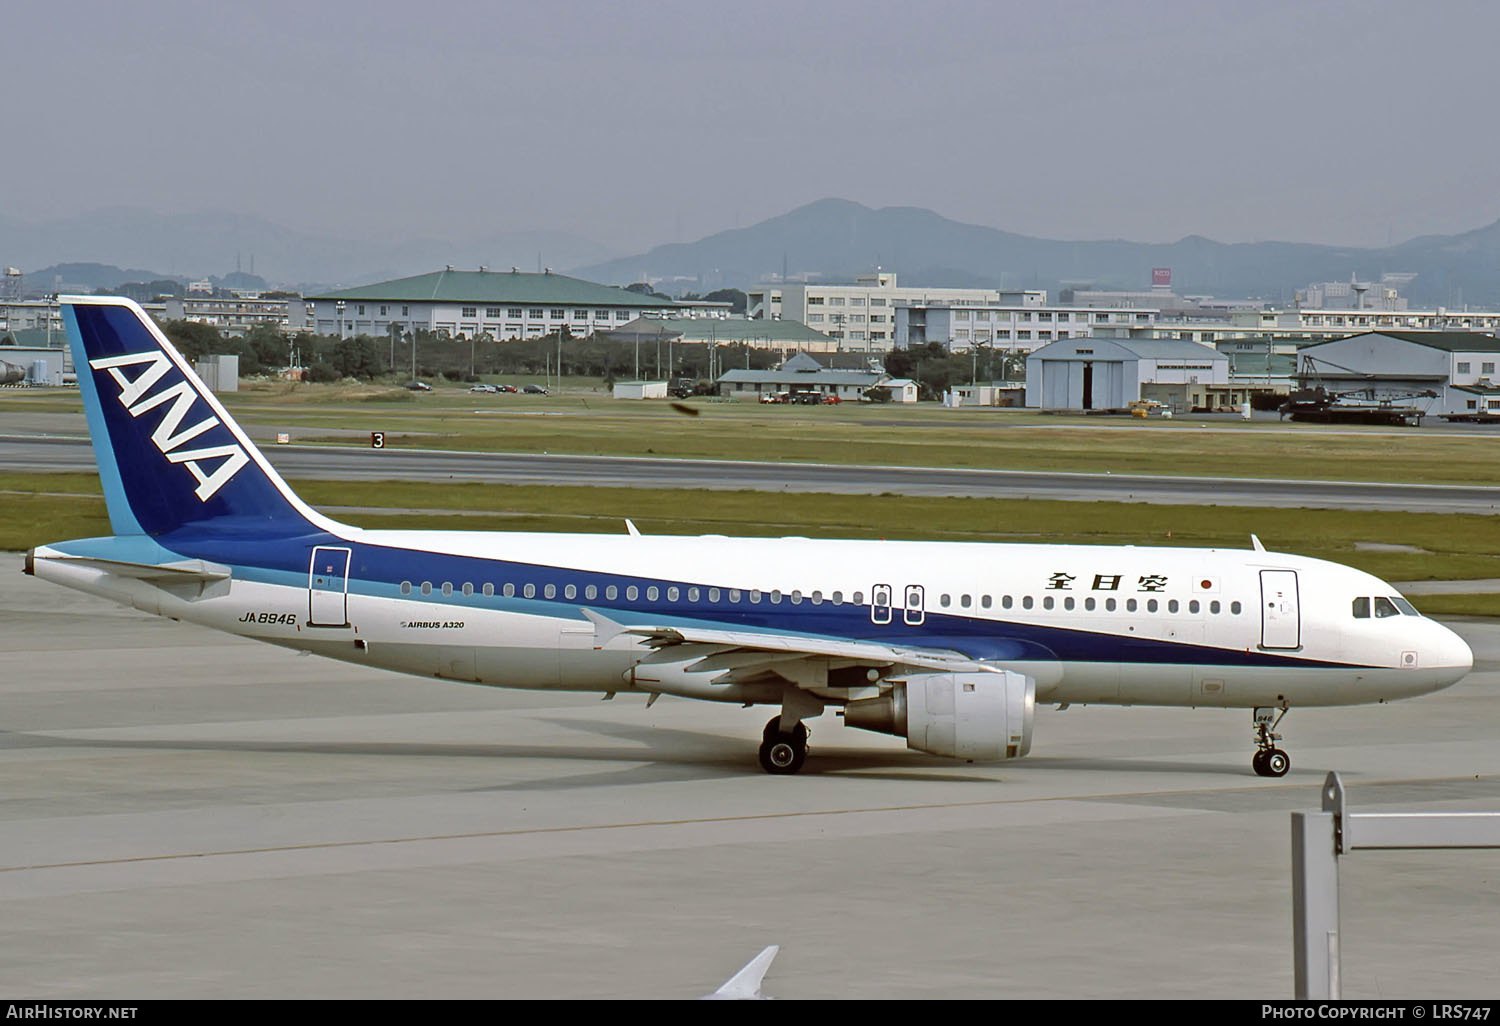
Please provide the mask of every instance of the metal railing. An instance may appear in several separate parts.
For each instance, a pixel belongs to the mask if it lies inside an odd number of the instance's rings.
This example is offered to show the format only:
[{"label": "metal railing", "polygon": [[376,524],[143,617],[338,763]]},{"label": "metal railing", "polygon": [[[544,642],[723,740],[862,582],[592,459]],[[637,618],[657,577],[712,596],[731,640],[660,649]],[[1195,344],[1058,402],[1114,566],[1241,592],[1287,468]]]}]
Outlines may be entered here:
[{"label": "metal railing", "polygon": [[1500,848],[1500,812],[1427,813],[1423,812],[1353,812],[1346,810],[1344,786],[1337,773],[1329,772],[1322,789],[1322,810],[1291,813],[1292,844],[1295,998],[1300,999],[1340,999],[1340,963],[1339,858],[1356,850],[1404,850],[1457,848]]}]

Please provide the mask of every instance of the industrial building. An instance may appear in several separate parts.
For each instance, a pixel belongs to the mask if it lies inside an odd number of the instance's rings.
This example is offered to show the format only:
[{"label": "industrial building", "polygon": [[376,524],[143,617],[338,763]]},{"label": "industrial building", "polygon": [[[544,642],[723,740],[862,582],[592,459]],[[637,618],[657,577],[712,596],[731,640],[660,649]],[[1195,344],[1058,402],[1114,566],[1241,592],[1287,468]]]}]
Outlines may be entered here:
[{"label": "industrial building", "polygon": [[313,306],[317,334],[347,337],[389,335],[394,328],[402,332],[425,331],[469,340],[482,335],[497,340],[543,337],[565,328],[578,337],[615,329],[644,314],[666,315],[677,308],[672,301],[545,271],[541,274],[494,270],[460,271],[451,269],[306,297]]},{"label": "industrial building", "polygon": [[1298,353],[1297,381],[1301,389],[1323,389],[1349,406],[1397,407],[1422,416],[1500,416],[1500,339],[1475,332],[1372,331],[1302,347]]}]

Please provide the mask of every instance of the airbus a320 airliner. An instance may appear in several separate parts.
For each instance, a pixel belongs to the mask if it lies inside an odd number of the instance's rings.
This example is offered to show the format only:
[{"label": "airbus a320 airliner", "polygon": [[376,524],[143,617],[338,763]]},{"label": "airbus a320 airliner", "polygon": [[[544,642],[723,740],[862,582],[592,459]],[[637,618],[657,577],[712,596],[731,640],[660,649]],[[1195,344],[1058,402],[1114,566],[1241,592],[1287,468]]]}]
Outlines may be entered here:
[{"label": "airbus a320 airliner", "polygon": [[758,760],[769,774],[796,773],[807,759],[807,721],[836,706],[847,725],[904,737],[910,749],[965,760],[1005,760],[1030,752],[1035,703],[1235,707],[1253,709],[1255,773],[1281,777],[1291,765],[1275,729],[1288,708],[1380,702],[1434,691],[1460,680],[1473,666],[1468,645],[1373,576],[1335,563],[1265,551],[1176,548],[642,536],[634,530],[618,535],[365,530],[331,521],[301,502],[139,306],[124,298],[64,297],[61,303],[114,535],[40,546],[26,555],[26,573],[156,614],[358,664],[490,686],[685,697],[780,708],[765,729]]}]

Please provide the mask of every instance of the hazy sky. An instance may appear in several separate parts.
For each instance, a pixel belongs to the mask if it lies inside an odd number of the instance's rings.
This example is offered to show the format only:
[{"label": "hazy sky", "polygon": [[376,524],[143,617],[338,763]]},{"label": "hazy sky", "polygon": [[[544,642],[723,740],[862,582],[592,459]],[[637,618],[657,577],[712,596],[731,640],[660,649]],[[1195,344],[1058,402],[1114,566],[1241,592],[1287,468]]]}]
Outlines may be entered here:
[{"label": "hazy sky", "polygon": [[1489,0],[1010,2],[847,0],[427,2],[109,2],[8,0],[0,9],[0,72],[9,95],[0,178],[0,214],[36,221],[119,204],[175,213],[221,208],[353,238],[468,237],[526,228],[567,230],[631,252],[753,223],[822,197],[931,208],[948,217],[1038,236],[1169,241],[1194,232],[1229,242],[1275,239],[1369,245],[1473,228],[1500,218],[1499,5]]}]

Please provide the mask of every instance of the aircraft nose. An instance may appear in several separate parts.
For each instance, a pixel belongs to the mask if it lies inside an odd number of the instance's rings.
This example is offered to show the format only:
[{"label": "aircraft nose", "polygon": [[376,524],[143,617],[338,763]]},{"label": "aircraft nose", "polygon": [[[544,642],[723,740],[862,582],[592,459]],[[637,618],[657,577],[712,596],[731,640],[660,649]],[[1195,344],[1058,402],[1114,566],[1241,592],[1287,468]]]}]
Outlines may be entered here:
[{"label": "aircraft nose", "polygon": [[1471,648],[1457,633],[1442,625],[1433,623],[1437,633],[1433,643],[1433,661],[1431,665],[1453,671],[1452,682],[1456,682],[1469,673],[1473,665],[1473,654]]}]

